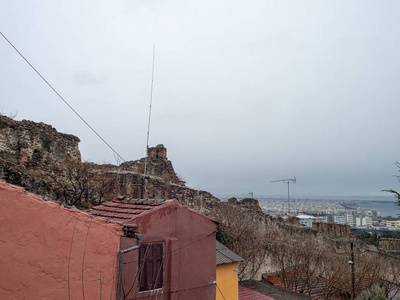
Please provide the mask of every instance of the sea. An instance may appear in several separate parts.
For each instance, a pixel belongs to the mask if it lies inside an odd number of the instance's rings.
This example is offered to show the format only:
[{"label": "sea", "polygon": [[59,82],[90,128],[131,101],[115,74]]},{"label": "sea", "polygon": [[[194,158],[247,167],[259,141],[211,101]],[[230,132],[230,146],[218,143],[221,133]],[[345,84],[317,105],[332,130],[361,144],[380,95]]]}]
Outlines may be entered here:
[{"label": "sea", "polygon": [[394,201],[360,201],[360,202],[354,205],[350,206],[355,208],[359,207],[363,210],[379,211],[381,215],[381,216],[388,217],[386,216],[398,217],[400,214],[400,206],[396,205]]},{"label": "sea", "polygon": [[[359,208],[362,210],[379,211],[382,216],[386,217],[390,216],[395,218],[400,216],[400,208],[397,204],[396,198],[393,196],[340,196],[336,197],[334,196],[328,197],[330,196],[325,196],[320,199],[330,199],[343,200],[347,205],[356,209]],[[350,202],[352,204],[347,204]]]}]

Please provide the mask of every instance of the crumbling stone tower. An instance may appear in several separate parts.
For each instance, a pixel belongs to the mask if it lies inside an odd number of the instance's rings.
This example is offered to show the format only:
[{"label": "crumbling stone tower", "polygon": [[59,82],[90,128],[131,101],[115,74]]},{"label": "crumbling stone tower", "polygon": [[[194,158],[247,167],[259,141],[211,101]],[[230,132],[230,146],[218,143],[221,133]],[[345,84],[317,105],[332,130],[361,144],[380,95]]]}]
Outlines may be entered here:
[{"label": "crumbling stone tower", "polygon": [[167,150],[164,146],[163,144],[160,144],[155,147],[148,148],[147,151],[147,156],[150,158],[160,158],[167,159]]}]

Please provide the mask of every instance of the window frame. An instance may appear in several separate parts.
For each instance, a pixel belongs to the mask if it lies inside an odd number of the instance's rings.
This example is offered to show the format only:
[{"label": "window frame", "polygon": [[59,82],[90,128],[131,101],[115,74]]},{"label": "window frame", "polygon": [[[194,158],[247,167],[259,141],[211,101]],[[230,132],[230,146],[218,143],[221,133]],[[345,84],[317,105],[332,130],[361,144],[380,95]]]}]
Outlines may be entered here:
[{"label": "window frame", "polygon": [[[138,292],[145,292],[163,288],[164,284],[164,242],[158,242],[152,243],[142,244],[138,252],[138,279],[137,286]],[[156,277],[153,275],[156,274]]]}]

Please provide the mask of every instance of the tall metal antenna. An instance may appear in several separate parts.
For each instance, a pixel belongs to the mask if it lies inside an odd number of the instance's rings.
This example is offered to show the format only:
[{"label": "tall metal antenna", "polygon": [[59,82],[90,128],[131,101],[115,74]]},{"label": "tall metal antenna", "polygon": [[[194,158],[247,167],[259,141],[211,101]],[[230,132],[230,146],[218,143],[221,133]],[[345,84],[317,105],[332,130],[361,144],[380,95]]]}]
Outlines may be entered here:
[{"label": "tall metal antenna", "polygon": [[289,187],[290,183],[296,183],[296,178],[295,175],[293,179],[283,179],[271,181],[272,182],[282,182],[287,183],[288,189],[288,214],[290,214],[290,196]]},{"label": "tall metal antenna", "polygon": [[147,168],[148,160],[149,139],[150,126],[151,116],[152,101],[153,93],[154,73],[155,50],[155,45],[153,45],[153,52],[152,71],[151,88],[150,99],[149,112],[148,125],[147,132],[146,151],[145,156],[144,175],[142,181],[141,196],[142,200],[144,197],[144,191],[146,183]]},{"label": "tall metal antenna", "polygon": [[147,170],[148,153],[149,143],[149,138],[150,124],[151,118],[152,100],[153,92],[154,74],[154,70],[155,52],[155,45],[153,45],[153,52],[152,71],[151,89],[150,98],[149,114],[148,123],[147,135],[146,148],[145,160],[144,173],[144,177],[146,176]]}]

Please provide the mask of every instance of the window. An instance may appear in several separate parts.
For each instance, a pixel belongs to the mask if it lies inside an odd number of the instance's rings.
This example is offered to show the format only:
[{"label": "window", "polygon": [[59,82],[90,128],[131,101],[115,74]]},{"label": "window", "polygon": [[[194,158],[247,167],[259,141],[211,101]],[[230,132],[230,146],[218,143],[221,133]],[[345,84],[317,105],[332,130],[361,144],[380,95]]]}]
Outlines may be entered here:
[{"label": "window", "polygon": [[156,243],[154,244],[141,245],[139,252],[139,291],[144,291],[156,289],[163,287],[163,276],[164,278],[163,269],[163,243]]}]

